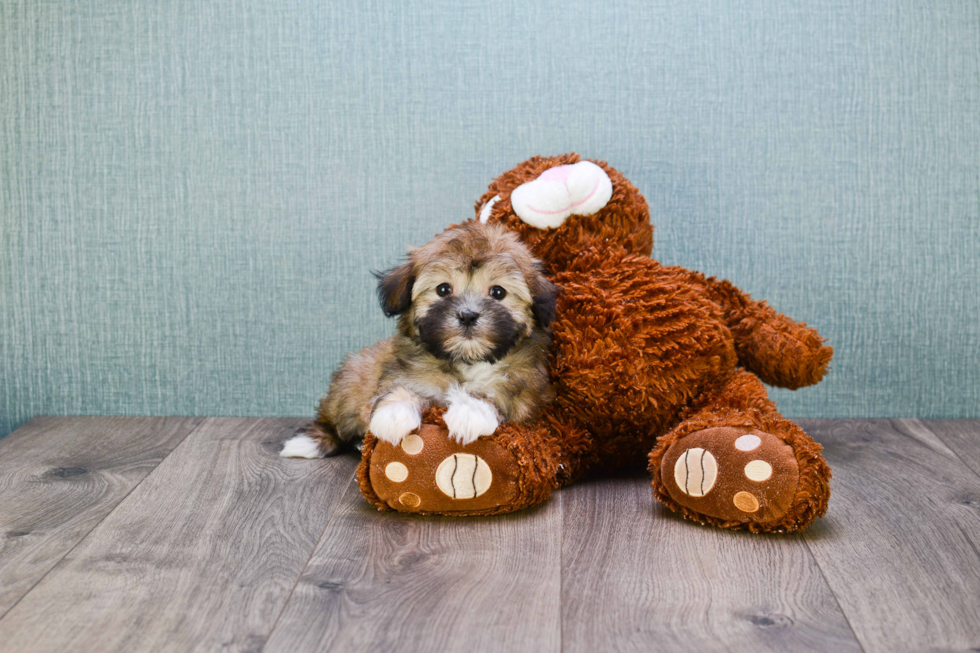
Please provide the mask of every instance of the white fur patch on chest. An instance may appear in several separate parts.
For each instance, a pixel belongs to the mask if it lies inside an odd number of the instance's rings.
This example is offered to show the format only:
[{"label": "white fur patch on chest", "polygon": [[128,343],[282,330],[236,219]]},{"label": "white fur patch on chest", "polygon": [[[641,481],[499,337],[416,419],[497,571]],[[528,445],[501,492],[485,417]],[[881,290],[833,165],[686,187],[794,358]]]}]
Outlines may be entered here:
[{"label": "white fur patch on chest", "polygon": [[489,396],[493,395],[498,384],[506,379],[506,366],[484,362],[460,365],[459,370],[463,388],[469,392]]},{"label": "white fur patch on chest", "polygon": [[446,392],[452,379],[448,377],[442,377],[437,380],[428,380],[421,378],[413,378],[409,377],[401,380],[401,385],[410,390],[422,398],[433,402],[442,403]]}]

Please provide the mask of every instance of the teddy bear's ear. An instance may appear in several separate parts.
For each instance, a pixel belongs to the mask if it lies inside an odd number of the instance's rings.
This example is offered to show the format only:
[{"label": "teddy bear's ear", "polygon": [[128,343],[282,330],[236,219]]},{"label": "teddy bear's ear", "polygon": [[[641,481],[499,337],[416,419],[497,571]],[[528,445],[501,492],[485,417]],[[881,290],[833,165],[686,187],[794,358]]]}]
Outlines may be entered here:
[{"label": "teddy bear's ear", "polygon": [[512,191],[510,199],[513,210],[528,225],[540,229],[558,228],[570,215],[591,215],[603,208],[609,201],[612,195],[612,183],[606,172],[599,166],[589,161],[581,161],[572,165],[563,165],[550,168],[534,180],[521,185]]},{"label": "teddy bear's ear", "polygon": [[374,273],[378,280],[377,292],[385,316],[391,317],[405,313],[411,305],[412,299],[412,291],[415,279],[413,265],[409,261],[401,265],[382,273]]},{"label": "teddy bear's ear", "polygon": [[488,222],[493,208],[496,202],[500,200],[500,195],[496,195],[482,205],[479,211],[479,219],[480,223],[485,224]]}]

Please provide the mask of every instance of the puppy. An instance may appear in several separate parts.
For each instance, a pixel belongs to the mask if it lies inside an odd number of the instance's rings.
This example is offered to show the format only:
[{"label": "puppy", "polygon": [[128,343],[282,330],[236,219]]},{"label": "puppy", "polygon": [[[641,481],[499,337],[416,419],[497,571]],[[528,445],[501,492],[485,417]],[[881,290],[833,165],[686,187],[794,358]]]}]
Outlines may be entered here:
[{"label": "puppy", "polygon": [[281,456],[315,458],[336,454],[351,444],[358,444],[368,430],[380,439],[395,444],[420,426],[422,410],[433,404],[448,407],[444,417],[450,436],[465,445],[494,432],[501,421],[531,420],[552,397],[547,366],[551,322],[555,313],[557,289],[542,273],[541,265],[515,235],[502,227],[471,221],[443,232],[425,246],[411,250],[405,263],[379,275],[378,293],[385,316],[399,316],[397,335],[349,356],[334,374],[327,396],[320,403],[316,420],[285,443]]}]

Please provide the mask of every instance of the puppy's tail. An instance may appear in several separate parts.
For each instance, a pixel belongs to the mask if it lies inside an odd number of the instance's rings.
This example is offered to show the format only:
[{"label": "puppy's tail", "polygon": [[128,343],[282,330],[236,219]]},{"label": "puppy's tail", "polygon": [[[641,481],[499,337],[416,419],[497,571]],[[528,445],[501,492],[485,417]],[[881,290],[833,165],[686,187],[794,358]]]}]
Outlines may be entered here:
[{"label": "puppy's tail", "polygon": [[332,425],[319,421],[315,421],[298,430],[290,439],[286,440],[280,452],[280,457],[316,459],[336,455],[346,450],[351,444],[340,439]]}]

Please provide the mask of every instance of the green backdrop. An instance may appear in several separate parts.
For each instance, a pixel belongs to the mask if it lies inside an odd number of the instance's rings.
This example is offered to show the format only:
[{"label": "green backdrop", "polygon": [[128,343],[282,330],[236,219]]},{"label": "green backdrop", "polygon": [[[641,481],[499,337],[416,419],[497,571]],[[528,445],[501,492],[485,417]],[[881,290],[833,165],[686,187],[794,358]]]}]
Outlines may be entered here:
[{"label": "green backdrop", "polygon": [[655,257],[729,279],[827,335],[837,352],[832,372],[819,387],[774,395],[788,416],[980,417],[980,8],[975,1],[884,0],[716,2],[673,0],[526,2],[424,1],[335,3],[314,0],[0,2],[0,436],[38,414],[309,415],[342,354],[391,332],[374,300],[371,271],[395,263],[406,243],[422,243],[448,223],[472,215],[472,204],[492,177],[532,154],[576,151],[612,162],[646,194],[657,227]]}]

